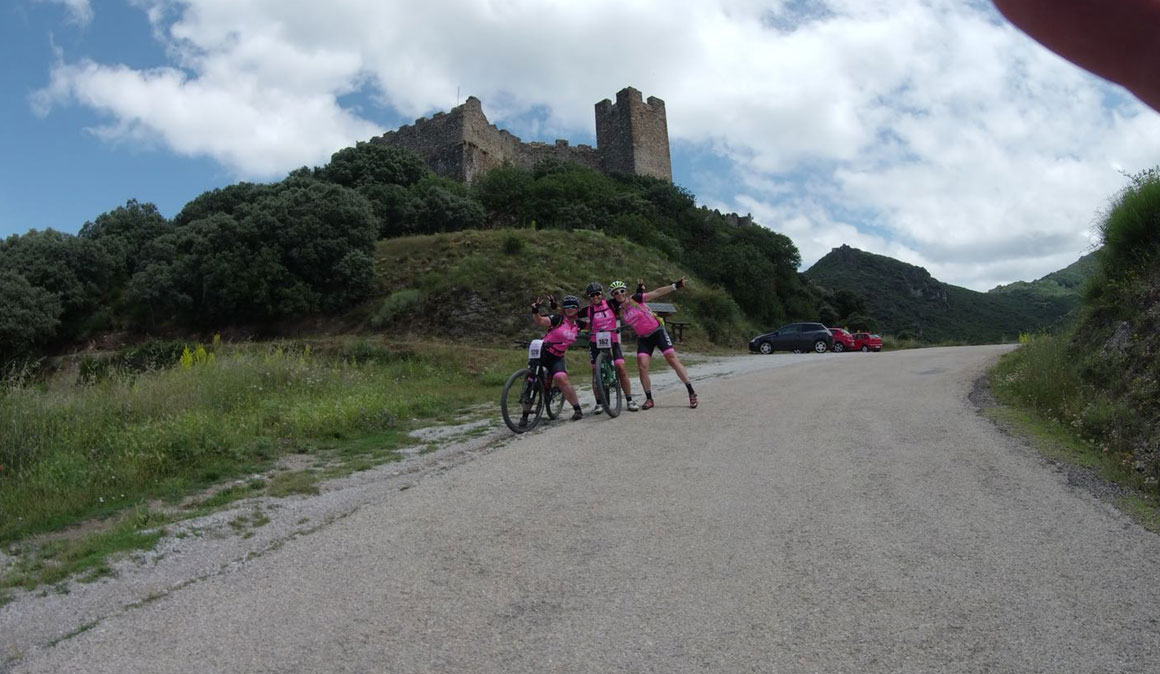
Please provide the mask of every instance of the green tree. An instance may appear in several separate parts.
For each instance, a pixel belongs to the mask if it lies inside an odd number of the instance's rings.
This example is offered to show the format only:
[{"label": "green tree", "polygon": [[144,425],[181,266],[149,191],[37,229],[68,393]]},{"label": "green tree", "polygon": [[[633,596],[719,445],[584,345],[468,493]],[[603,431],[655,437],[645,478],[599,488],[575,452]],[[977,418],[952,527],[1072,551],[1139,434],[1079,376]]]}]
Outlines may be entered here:
[{"label": "green tree", "polygon": [[0,243],[0,267],[18,273],[30,284],[50,292],[59,299],[62,310],[57,334],[62,339],[68,340],[85,335],[94,328],[90,321],[98,311],[112,271],[112,264],[105,250],[90,240],[48,229],[43,231],[32,230],[23,235],[14,235]]},{"label": "green tree", "polygon": [[861,295],[845,289],[836,291],[829,300],[836,310],[841,318],[848,317],[857,314],[867,314],[866,299]]},{"label": "green tree", "polygon": [[316,172],[316,178],[351,188],[359,188],[366,185],[379,184],[399,185],[407,187],[415,184],[431,173],[423,161],[414,153],[388,145],[364,142],[334,153],[327,165]]},{"label": "green tree", "polygon": [[62,308],[59,296],[44,289],[33,286],[23,276],[9,269],[0,269],[0,364],[20,356],[27,355],[34,347],[47,343],[52,339],[59,324]]},{"label": "green tree", "polygon": [[100,215],[93,221],[85,222],[77,236],[96,242],[109,256],[114,275],[122,279],[127,279],[135,273],[142,248],[148,243],[168,231],[169,223],[152,203],[141,203],[131,199],[125,205]]},{"label": "green tree", "polygon": [[132,295],[153,324],[173,320],[188,324],[215,326],[243,322],[265,322],[323,311],[339,311],[369,294],[373,288],[373,245],[378,233],[378,222],[368,201],[354,190],[304,177],[295,177],[262,191],[252,203],[238,203],[231,214],[217,212],[179,227],[149,244],[147,258],[130,285]]},{"label": "green tree", "polygon": [[864,314],[857,313],[849,315],[845,319],[845,323],[848,328],[853,331],[878,333],[879,327],[878,323],[872,318]]},{"label": "green tree", "polygon": [[455,181],[431,175],[425,177],[411,189],[417,199],[414,203],[415,233],[429,233],[446,232],[482,228],[486,221],[486,212],[480,203],[472,196],[467,187]]},{"label": "green tree", "polygon": [[220,213],[232,216],[238,213],[243,209],[277,190],[277,184],[259,184],[243,182],[205,192],[186,204],[173,221],[174,227],[184,227],[195,221]]},{"label": "green tree", "polygon": [[379,238],[388,238],[415,233],[417,226],[417,214],[421,206],[421,199],[413,193],[412,189],[400,185],[375,183],[361,186],[357,189],[369,202],[379,223]]},{"label": "green tree", "polygon": [[483,174],[476,179],[472,186],[474,195],[487,212],[489,226],[498,228],[530,226],[533,216],[533,209],[529,208],[534,179],[528,170],[506,164]]}]

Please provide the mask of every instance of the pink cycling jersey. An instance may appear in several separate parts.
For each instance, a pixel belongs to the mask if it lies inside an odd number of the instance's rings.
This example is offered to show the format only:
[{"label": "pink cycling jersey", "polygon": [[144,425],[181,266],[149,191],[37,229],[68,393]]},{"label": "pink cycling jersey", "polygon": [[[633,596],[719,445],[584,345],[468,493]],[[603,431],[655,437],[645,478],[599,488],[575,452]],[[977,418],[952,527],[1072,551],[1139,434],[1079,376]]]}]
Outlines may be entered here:
[{"label": "pink cycling jersey", "polygon": [[621,305],[623,321],[630,326],[637,335],[642,337],[651,334],[661,325],[645,303],[641,294],[633,295],[633,301],[626,301]]},{"label": "pink cycling jersey", "polygon": [[557,356],[565,355],[569,346],[576,340],[580,327],[576,321],[565,316],[559,315],[554,315],[550,318],[553,327],[545,334],[544,339],[547,350]]},{"label": "pink cycling jersey", "polygon": [[612,332],[612,342],[617,344],[620,340],[619,333],[613,332],[617,326],[617,318],[613,308],[606,300],[602,300],[597,304],[589,305],[585,310],[585,315],[590,321],[590,342],[595,343],[597,339],[597,332],[605,331]]}]

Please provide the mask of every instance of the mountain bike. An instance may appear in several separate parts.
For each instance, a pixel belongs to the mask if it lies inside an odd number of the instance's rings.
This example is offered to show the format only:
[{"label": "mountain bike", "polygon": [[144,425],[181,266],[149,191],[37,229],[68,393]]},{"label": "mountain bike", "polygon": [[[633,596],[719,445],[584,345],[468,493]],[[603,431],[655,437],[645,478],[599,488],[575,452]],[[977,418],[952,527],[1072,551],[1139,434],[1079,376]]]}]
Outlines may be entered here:
[{"label": "mountain bike", "polygon": [[501,394],[501,411],[504,422],[515,433],[522,433],[533,429],[540,421],[545,411],[551,420],[558,418],[562,410],[564,399],[561,390],[547,380],[549,373],[541,364],[540,359],[541,352],[544,347],[543,340],[537,339],[530,342],[528,346],[528,365],[516,371],[506,381]]},{"label": "mountain bike", "polygon": [[612,331],[600,331],[596,333],[596,341],[598,352],[593,369],[593,390],[597,401],[603,408],[610,418],[618,416],[621,410],[622,400],[622,390],[613,360],[612,345],[612,332],[620,333],[619,327]]}]

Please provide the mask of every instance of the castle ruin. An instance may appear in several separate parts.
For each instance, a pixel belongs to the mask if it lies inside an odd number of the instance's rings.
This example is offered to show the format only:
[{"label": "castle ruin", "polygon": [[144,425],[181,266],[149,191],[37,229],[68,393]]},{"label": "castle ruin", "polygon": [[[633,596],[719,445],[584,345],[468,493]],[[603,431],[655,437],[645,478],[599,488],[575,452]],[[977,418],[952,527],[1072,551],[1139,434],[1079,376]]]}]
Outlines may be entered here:
[{"label": "castle ruin", "polygon": [[526,143],[516,136],[489,123],[482,110],[480,99],[473,96],[447,113],[442,112],[374,138],[369,141],[407,149],[419,155],[437,175],[470,183],[477,176],[506,162],[529,168],[542,160],[551,159],[575,163],[606,173],[630,173],[672,180],[665,102],[653,96],[644,101],[640,92],[629,86],[617,93],[616,104],[607,99],[595,104],[597,148],[582,144],[573,146],[566,140],[556,140],[554,144],[535,142]]}]

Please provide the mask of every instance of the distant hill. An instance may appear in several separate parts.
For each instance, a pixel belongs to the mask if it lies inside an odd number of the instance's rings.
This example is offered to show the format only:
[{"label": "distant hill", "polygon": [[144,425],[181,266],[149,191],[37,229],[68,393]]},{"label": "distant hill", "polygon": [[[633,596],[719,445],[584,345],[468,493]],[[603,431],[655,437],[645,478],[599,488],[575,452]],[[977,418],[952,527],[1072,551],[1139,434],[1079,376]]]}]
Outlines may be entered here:
[{"label": "distant hill", "polygon": [[991,289],[988,293],[1015,293],[1029,291],[1044,295],[1065,295],[1075,297],[1078,304],[1079,294],[1085,282],[1098,268],[1098,263],[1094,252],[1082,257],[1074,263],[1065,268],[1047,275],[1035,281],[1029,282],[1020,281],[1005,285],[1001,285]]},{"label": "distant hill", "polygon": [[1013,340],[1022,332],[1032,332],[1052,327],[1079,304],[1079,287],[1087,268],[1079,263],[1033,283],[1013,284],[983,293],[943,283],[934,278],[924,268],[842,245],[820,259],[804,274],[811,282],[831,292],[850,291],[865,298],[867,313],[878,321],[882,332],[889,334],[908,332],[926,341],[960,341],[970,343],[989,343]]}]

